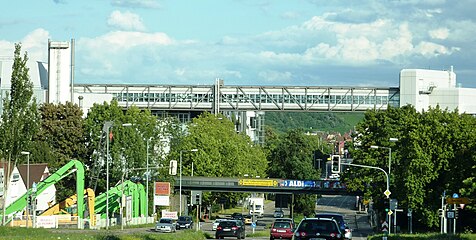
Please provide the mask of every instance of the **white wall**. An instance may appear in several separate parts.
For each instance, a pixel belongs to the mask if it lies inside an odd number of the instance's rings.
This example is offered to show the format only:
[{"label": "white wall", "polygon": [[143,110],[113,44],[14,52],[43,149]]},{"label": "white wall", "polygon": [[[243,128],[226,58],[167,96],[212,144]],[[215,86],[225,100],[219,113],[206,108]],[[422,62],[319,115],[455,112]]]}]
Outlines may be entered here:
[{"label": "white wall", "polygon": [[446,109],[452,111],[458,108],[460,113],[476,114],[476,89],[464,88],[456,88],[456,75],[452,70],[446,71],[419,69],[403,69],[400,73],[400,107],[409,104],[413,105],[417,111],[427,110],[432,107],[440,106],[441,109]]}]

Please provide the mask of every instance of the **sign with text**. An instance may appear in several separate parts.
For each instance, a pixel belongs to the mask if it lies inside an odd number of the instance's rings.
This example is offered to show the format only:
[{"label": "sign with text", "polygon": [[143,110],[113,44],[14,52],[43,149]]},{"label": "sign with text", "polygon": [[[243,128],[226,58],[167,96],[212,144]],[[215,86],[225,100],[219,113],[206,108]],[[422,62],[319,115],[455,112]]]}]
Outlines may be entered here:
[{"label": "sign with text", "polygon": [[166,211],[168,210],[162,210],[162,218],[165,218],[178,219],[178,215],[176,211],[172,212]]},{"label": "sign with text", "polygon": [[157,206],[170,206],[170,199],[168,195],[155,195],[154,198],[154,205]]},{"label": "sign with text", "polygon": [[274,187],[278,185],[278,183],[276,180],[262,179],[240,179],[239,181],[239,185],[246,186],[257,186],[270,187]]},{"label": "sign with text", "polygon": [[470,201],[469,198],[463,197],[461,198],[447,198],[446,202],[448,203],[446,204],[469,204]]},{"label": "sign with text", "polygon": [[37,216],[36,219],[36,227],[39,228],[57,228],[57,225],[56,216]]},{"label": "sign with text", "polygon": [[170,195],[170,183],[168,182],[154,182],[154,194],[157,195]]}]

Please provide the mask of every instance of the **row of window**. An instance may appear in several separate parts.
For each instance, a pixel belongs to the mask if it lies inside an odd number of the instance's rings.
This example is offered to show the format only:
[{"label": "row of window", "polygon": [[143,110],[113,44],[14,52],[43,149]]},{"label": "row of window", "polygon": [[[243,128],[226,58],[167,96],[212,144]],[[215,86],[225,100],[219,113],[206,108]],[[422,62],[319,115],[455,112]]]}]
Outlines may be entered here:
[{"label": "row of window", "polygon": [[[221,94],[221,102],[236,103],[288,103],[311,104],[371,104],[384,105],[388,104],[388,96],[362,95],[290,95],[276,94],[272,95],[256,94]],[[213,94],[176,93],[113,93],[114,98],[121,102],[198,102],[209,103],[213,102]]]}]

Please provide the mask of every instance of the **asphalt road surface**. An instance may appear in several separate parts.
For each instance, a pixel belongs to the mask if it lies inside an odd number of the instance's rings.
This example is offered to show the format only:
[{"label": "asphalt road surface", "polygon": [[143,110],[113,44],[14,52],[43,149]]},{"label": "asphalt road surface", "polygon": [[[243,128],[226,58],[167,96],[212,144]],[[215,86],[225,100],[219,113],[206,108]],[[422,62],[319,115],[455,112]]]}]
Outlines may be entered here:
[{"label": "asphalt road surface", "polygon": [[354,240],[360,240],[367,239],[367,236],[372,233],[372,229],[368,221],[368,217],[366,213],[358,211],[355,206],[356,198],[355,196],[328,195],[321,196],[321,197],[323,198],[319,198],[316,205],[316,212],[330,212],[343,214],[345,220],[348,224],[352,230]]}]

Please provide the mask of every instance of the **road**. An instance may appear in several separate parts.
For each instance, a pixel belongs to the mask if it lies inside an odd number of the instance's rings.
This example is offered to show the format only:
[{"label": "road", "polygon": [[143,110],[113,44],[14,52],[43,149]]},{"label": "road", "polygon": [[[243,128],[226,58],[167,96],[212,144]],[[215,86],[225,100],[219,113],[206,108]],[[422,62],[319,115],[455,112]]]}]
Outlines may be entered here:
[{"label": "road", "polygon": [[360,240],[367,239],[367,236],[372,232],[372,228],[368,222],[368,218],[366,213],[361,213],[357,211],[355,207],[356,196],[326,195],[322,196],[322,198],[318,199],[316,206],[316,212],[331,212],[343,214],[346,221],[352,230],[354,240]]}]

